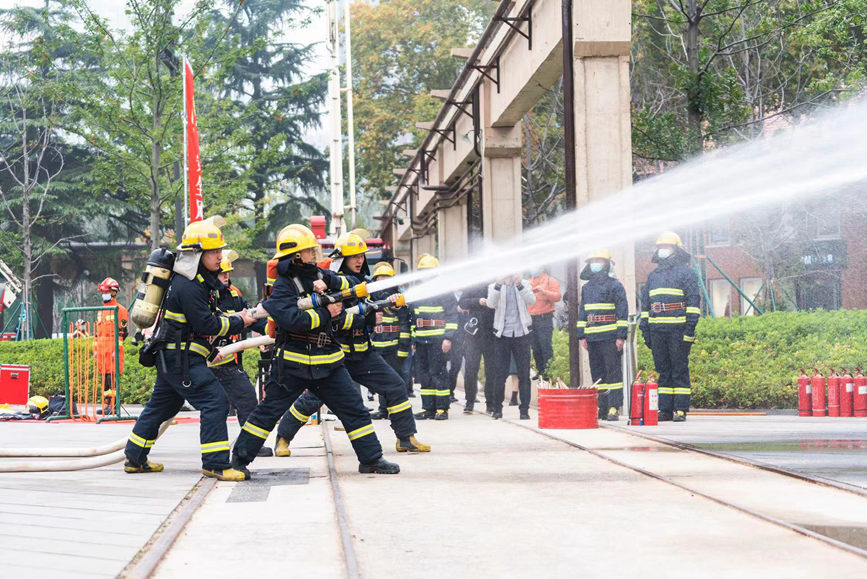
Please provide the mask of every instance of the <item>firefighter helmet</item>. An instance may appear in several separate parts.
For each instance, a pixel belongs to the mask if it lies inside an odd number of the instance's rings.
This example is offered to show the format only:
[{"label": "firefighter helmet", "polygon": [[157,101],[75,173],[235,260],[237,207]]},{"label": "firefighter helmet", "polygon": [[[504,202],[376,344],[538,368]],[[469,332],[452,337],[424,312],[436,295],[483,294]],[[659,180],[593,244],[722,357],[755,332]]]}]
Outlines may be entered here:
[{"label": "firefighter helmet", "polygon": [[335,244],[335,249],[331,257],[347,257],[364,254],[368,249],[365,240],[360,236],[353,233],[349,233],[339,238]]},{"label": "firefighter helmet", "polygon": [[27,401],[28,412],[32,414],[38,414],[41,416],[48,412],[49,404],[49,400],[42,396],[33,396]]},{"label": "firefighter helmet", "polygon": [[277,237],[275,259],[294,254],[306,249],[315,249],[319,247],[319,243],[312,231],[302,225],[292,224],[282,229]]},{"label": "firefighter helmet", "polygon": [[419,257],[417,264],[417,268],[418,270],[435,268],[439,266],[439,260],[435,257],[429,254],[425,253]]},{"label": "firefighter helmet", "polygon": [[586,261],[593,259],[605,259],[611,261],[611,256],[610,252],[606,249],[599,249],[588,254],[585,260]]},{"label": "firefighter helmet", "polygon": [[119,283],[113,278],[107,277],[98,285],[97,290],[101,293],[108,293],[111,291],[119,291],[120,287]]},{"label": "firefighter helmet", "polygon": [[384,261],[379,261],[374,267],[371,275],[375,278],[381,276],[393,277],[395,274],[393,267],[388,263]]},{"label": "firefighter helmet", "polygon": [[220,265],[220,273],[226,273],[230,272],[234,270],[233,264],[239,257],[238,253],[234,250],[230,250],[224,253],[223,258]]},{"label": "firefighter helmet", "polygon": [[657,245],[673,245],[678,247],[683,248],[684,246],[679,235],[672,231],[666,231],[661,233],[655,243]]},{"label": "firefighter helmet", "polygon": [[226,223],[221,217],[216,216],[206,220],[190,223],[185,229],[183,233],[181,242],[176,249],[182,251],[205,251],[223,248],[226,245],[220,227],[216,224],[219,222]]}]

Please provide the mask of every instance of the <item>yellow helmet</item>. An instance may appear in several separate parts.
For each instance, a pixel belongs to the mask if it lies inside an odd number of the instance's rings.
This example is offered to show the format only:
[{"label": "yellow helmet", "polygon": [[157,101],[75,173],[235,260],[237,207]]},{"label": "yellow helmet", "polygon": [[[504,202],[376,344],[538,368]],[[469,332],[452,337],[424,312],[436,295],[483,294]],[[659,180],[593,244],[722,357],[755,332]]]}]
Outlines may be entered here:
[{"label": "yellow helmet", "polygon": [[293,224],[282,229],[277,236],[275,259],[279,258],[299,252],[305,249],[315,249],[319,247],[318,241],[310,229],[298,224]]},{"label": "yellow helmet", "polygon": [[346,257],[363,254],[368,250],[367,245],[363,238],[358,235],[353,233],[349,233],[340,237],[335,243],[335,255],[342,257]]},{"label": "yellow helmet", "polygon": [[439,260],[435,257],[429,254],[425,253],[419,257],[417,264],[417,269],[421,270],[426,269],[435,268],[439,266]]},{"label": "yellow helmet", "polygon": [[385,261],[377,262],[373,269],[372,274],[373,277],[384,276],[393,277],[395,274],[393,267]]},{"label": "yellow helmet", "polygon": [[611,261],[611,257],[610,252],[606,249],[599,249],[588,254],[584,261],[588,261],[594,259],[605,259]]},{"label": "yellow helmet", "polygon": [[216,216],[205,220],[191,223],[184,229],[181,242],[176,248],[181,251],[205,251],[222,248],[226,246],[220,227],[216,224],[219,222],[226,223],[221,217]]},{"label": "yellow helmet", "polygon": [[239,256],[237,252],[233,250],[230,250],[224,253],[223,258],[220,265],[220,273],[226,273],[230,272],[234,270],[233,263]]},{"label": "yellow helmet", "polygon": [[36,413],[43,414],[48,411],[49,403],[48,399],[42,396],[37,395],[30,398],[27,403],[29,413]]},{"label": "yellow helmet", "polygon": [[355,228],[348,233],[356,235],[364,240],[365,240],[371,236],[370,232],[364,228]]},{"label": "yellow helmet", "polygon": [[660,235],[656,241],[656,245],[664,245],[668,244],[683,248],[684,246],[678,234],[674,232],[670,231],[663,231]]}]

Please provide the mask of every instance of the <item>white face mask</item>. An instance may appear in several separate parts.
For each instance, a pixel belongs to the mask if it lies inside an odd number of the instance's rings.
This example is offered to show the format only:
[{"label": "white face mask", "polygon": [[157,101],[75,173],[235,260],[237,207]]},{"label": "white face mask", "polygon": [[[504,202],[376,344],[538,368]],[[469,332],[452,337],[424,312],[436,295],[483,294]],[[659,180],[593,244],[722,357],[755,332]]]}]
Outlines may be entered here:
[{"label": "white face mask", "polygon": [[658,250],[657,254],[660,260],[661,259],[666,259],[672,255],[674,251],[669,248],[663,248]]},{"label": "white face mask", "polygon": [[105,302],[107,302],[111,300],[112,299],[112,295],[109,293],[103,293],[102,296],[102,300]]},{"label": "white face mask", "polygon": [[604,266],[603,264],[599,263],[591,263],[590,266],[590,271],[593,273],[599,273],[603,270]]}]

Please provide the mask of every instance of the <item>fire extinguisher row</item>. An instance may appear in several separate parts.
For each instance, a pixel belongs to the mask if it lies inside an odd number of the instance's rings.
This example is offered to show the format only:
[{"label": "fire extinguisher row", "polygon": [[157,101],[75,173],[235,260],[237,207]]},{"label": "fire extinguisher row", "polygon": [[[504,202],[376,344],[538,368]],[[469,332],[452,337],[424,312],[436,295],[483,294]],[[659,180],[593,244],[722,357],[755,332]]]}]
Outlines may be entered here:
[{"label": "fire extinguisher row", "polygon": [[658,424],[658,385],[654,378],[654,374],[650,372],[645,383],[641,381],[641,371],[639,371],[631,387],[629,424],[634,425],[654,426]]},{"label": "fire extinguisher row", "polygon": [[867,379],[859,367],[853,377],[843,368],[838,372],[831,368],[827,379],[818,369],[814,369],[812,376],[808,376],[802,368],[801,375],[797,378],[798,390],[798,401],[799,416],[867,417]]}]

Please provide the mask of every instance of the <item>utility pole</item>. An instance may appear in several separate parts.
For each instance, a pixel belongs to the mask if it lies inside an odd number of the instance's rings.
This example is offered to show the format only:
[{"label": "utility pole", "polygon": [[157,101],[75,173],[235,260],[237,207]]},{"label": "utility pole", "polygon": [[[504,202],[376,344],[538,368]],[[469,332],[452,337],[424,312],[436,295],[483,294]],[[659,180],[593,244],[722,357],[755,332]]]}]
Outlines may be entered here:
[{"label": "utility pole", "polygon": [[327,13],[329,32],[330,73],[328,86],[329,102],[329,109],[332,126],[332,132],[330,146],[330,164],[331,220],[329,234],[335,238],[344,232],[345,228],[344,220],[343,169],[342,151],[341,102],[341,91],[339,65],[339,29],[338,4],[337,0],[327,0]]},{"label": "utility pole", "polygon": [[354,135],[353,94],[352,56],[351,39],[350,6],[350,0],[345,0],[344,26],[345,40],[346,78],[346,96],[347,118],[349,188],[349,198],[350,222],[352,230],[357,227],[356,181],[355,168]]}]

